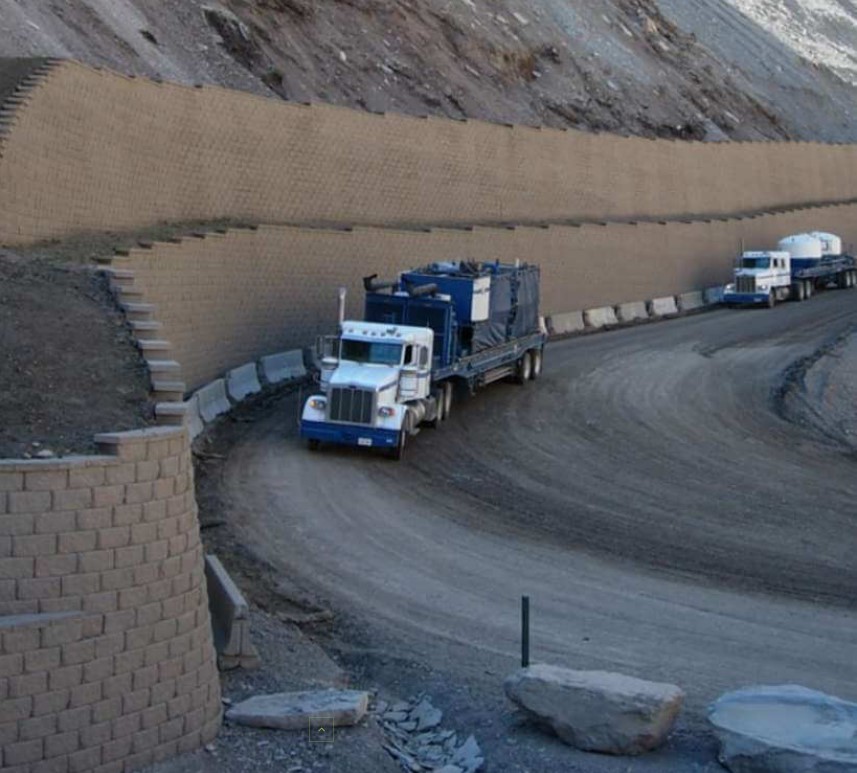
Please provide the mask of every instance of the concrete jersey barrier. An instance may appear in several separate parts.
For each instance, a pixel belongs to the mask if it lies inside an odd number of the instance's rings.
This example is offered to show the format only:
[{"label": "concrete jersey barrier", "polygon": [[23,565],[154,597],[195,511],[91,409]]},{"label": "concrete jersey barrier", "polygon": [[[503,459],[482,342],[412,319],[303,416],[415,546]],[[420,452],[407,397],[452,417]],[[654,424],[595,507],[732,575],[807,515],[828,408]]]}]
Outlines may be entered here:
[{"label": "concrete jersey barrier", "polygon": [[269,384],[275,384],[287,380],[304,378],[307,374],[303,359],[303,351],[298,349],[267,356],[261,359],[262,374]]},{"label": "concrete jersey barrier", "polygon": [[258,654],[250,639],[249,605],[241,592],[217,557],[213,555],[205,555],[205,571],[215,648],[218,654],[218,664],[223,670],[239,667],[250,668],[258,666],[259,662]]},{"label": "concrete jersey barrier", "polygon": [[200,415],[205,423],[211,423],[219,416],[229,411],[231,407],[227,394],[224,379],[217,379],[198,390],[196,394],[198,401],[198,406]]},{"label": "concrete jersey barrier", "polygon": [[229,397],[235,402],[239,402],[248,396],[260,392],[262,388],[258,378],[257,370],[255,362],[251,362],[229,371],[226,378],[227,389]]},{"label": "concrete jersey barrier", "polygon": [[681,294],[676,297],[677,304],[680,311],[684,312],[691,311],[703,308],[707,305],[703,291],[695,291]]},{"label": "concrete jersey barrier", "polygon": [[612,306],[586,310],[583,314],[585,323],[587,327],[598,328],[619,324],[615,312]]},{"label": "concrete jersey barrier", "polygon": [[198,393],[194,393],[185,403],[186,408],[185,417],[185,421],[191,440],[199,436],[204,431],[204,424],[200,412]]},{"label": "concrete jersey barrier", "polygon": [[547,318],[547,325],[549,332],[553,335],[564,335],[583,331],[585,327],[583,312],[578,311],[555,314]]},{"label": "concrete jersey barrier", "polygon": [[638,301],[619,304],[615,307],[616,315],[619,321],[626,323],[641,320],[648,319],[649,316],[645,301]]},{"label": "concrete jersey barrier", "polygon": [[677,306],[675,297],[671,296],[655,298],[648,302],[648,304],[651,316],[667,316],[677,314],[679,310]]}]

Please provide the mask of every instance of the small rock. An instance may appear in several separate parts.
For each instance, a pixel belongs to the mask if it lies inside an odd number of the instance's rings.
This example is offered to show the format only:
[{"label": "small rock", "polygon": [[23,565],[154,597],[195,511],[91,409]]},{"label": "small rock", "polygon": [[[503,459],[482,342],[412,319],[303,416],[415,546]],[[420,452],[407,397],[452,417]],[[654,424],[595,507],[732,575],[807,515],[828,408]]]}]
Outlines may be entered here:
[{"label": "small rock", "polygon": [[240,724],[258,727],[292,730],[307,730],[310,717],[319,716],[332,717],[336,726],[347,726],[356,724],[367,714],[369,693],[352,690],[331,690],[297,692],[255,696],[232,707],[226,712],[226,719]]},{"label": "small rock", "polygon": [[35,454],[35,458],[40,459],[51,459],[56,457],[56,454],[50,449],[45,448],[39,451]]},{"label": "small rock", "polygon": [[537,718],[548,723],[563,741],[582,750],[615,754],[636,755],[658,747],[665,741],[674,724],[682,705],[684,693],[674,685],[649,682],[615,673],[580,671],[542,664],[524,668],[507,678],[504,685],[507,696],[518,705]]},{"label": "small rock", "polygon": [[404,722],[398,724],[399,728],[407,732],[414,732],[417,728],[417,723],[412,721]]},{"label": "small rock", "polygon": [[204,750],[209,753],[213,753],[216,749],[216,748],[215,744],[211,743],[205,745]]},{"label": "small rock", "polygon": [[406,702],[397,702],[392,706],[390,710],[394,712],[408,712],[410,709],[410,704]]},{"label": "small rock", "polygon": [[428,701],[423,700],[412,710],[410,715],[412,720],[416,721],[418,731],[429,730],[440,725],[442,718],[442,712],[438,709],[434,708]]},{"label": "small rock", "polygon": [[339,58],[342,63],[346,63],[347,61],[347,57],[346,53],[342,50],[340,50],[339,53]]},{"label": "small rock", "polygon": [[409,717],[408,713],[401,711],[392,711],[385,713],[382,717],[384,720],[396,723],[399,723],[407,721]]}]

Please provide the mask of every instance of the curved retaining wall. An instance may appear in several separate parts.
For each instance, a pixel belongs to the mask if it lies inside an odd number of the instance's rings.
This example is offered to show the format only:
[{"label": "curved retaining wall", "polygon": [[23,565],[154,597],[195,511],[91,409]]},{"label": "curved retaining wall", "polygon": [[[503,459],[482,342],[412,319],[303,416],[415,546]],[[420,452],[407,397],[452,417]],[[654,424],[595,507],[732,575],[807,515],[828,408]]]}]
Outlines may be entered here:
[{"label": "curved retaining wall", "polygon": [[220,692],[213,647],[188,440],[184,429],[155,428],[133,432],[102,435],[96,438],[109,455],[33,461],[0,460],[0,767],[17,771],[129,771],[200,746],[215,736],[220,723]]},{"label": "curved retaining wall", "polygon": [[47,78],[9,105],[8,132],[0,152],[0,243],[19,244],[90,230],[135,229],[165,220],[173,222],[233,218],[272,223],[459,224],[672,217],[738,213],[793,205],[843,201],[857,198],[857,147],[804,143],[711,143],[679,142],[387,114],[380,115],[323,105],[304,106],[213,87],[196,88],[132,78],[66,61],[53,66]]},{"label": "curved retaining wall", "polygon": [[771,247],[781,235],[813,228],[841,233],[846,242],[857,241],[857,206],[849,205],[732,220],[708,222],[537,228],[410,231],[366,228],[342,231],[264,225],[255,230],[235,230],[140,248],[114,260],[114,267],[133,272],[132,299],[154,304],[154,315],[164,328],[157,334],[170,344],[168,356],[179,363],[187,390],[192,390],[221,376],[228,370],[270,353],[309,345],[319,333],[330,332],[335,324],[337,286],[349,288],[348,315],[362,313],[362,277],[372,273],[391,277],[414,264],[444,259],[513,260],[518,258],[542,265],[542,312],[547,316],[572,309],[590,309],[639,299],[678,294],[726,282],[743,239],[747,249]]}]

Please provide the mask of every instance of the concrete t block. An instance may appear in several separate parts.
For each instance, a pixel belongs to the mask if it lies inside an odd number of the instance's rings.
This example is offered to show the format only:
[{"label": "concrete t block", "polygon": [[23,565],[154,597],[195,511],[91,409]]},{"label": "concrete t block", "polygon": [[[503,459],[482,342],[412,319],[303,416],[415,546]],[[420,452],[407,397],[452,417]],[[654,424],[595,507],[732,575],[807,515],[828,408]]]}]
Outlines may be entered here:
[{"label": "concrete t block", "polygon": [[298,349],[267,356],[260,359],[263,377],[269,384],[273,384],[288,380],[305,378],[307,374],[303,359],[303,351]]},{"label": "concrete t block", "polygon": [[227,388],[229,396],[234,402],[239,402],[252,394],[256,394],[262,390],[259,381],[255,362],[251,362],[229,371],[226,378]]}]

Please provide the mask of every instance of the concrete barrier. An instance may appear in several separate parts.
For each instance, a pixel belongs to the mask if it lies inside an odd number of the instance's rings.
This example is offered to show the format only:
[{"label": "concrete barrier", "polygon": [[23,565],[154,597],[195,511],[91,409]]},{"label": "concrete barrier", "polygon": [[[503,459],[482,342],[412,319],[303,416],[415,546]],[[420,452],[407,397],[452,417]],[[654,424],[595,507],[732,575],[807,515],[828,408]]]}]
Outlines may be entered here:
[{"label": "concrete barrier", "polygon": [[681,294],[676,297],[678,309],[683,312],[691,311],[701,309],[707,305],[705,300],[703,291],[694,291]]},{"label": "concrete barrier", "polygon": [[196,392],[198,403],[199,414],[205,423],[211,423],[219,416],[229,411],[231,407],[227,394],[224,379],[217,379],[203,387]]},{"label": "concrete barrier", "polygon": [[656,317],[660,317],[674,315],[678,313],[678,309],[675,297],[670,296],[650,300],[647,305],[651,316]]},{"label": "concrete barrier", "polygon": [[193,440],[203,432],[204,428],[204,424],[200,412],[199,401],[199,397],[196,392],[185,402],[186,408],[185,421],[191,440]]},{"label": "concrete barrier", "polygon": [[583,312],[584,321],[587,327],[598,328],[619,324],[613,307],[609,306],[594,309],[590,309]]},{"label": "concrete barrier", "polygon": [[618,321],[626,323],[641,320],[648,319],[649,317],[645,301],[632,302],[615,305],[615,311]]},{"label": "concrete barrier", "polygon": [[307,374],[303,359],[303,350],[292,350],[264,357],[261,359],[262,373],[265,380],[270,384],[275,384],[283,381],[304,378]]},{"label": "concrete barrier", "polygon": [[218,664],[222,671],[240,667],[251,668],[259,665],[258,654],[250,638],[249,605],[239,589],[216,556],[205,555],[205,570],[215,649],[218,655]]},{"label": "concrete barrier", "polygon": [[708,305],[714,305],[722,303],[724,290],[723,286],[716,286],[714,287],[707,288],[703,291],[705,300]]},{"label": "concrete barrier", "polygon": [[550,334],[555,335],[565,335],[578,332],[582,332],[585,328],[583,316],[583,312],[579,311],[573,311],[564,313],[554,314],[547,319],[546,323]]},{"label": "concrete barrier", "polygon": [[234,402],[240,402],[248,396],[260,392],[262,388],[258,378],[257,370],[255,362],[251,362],[229,371],[226,378],[226,382],[228,395]]}]

